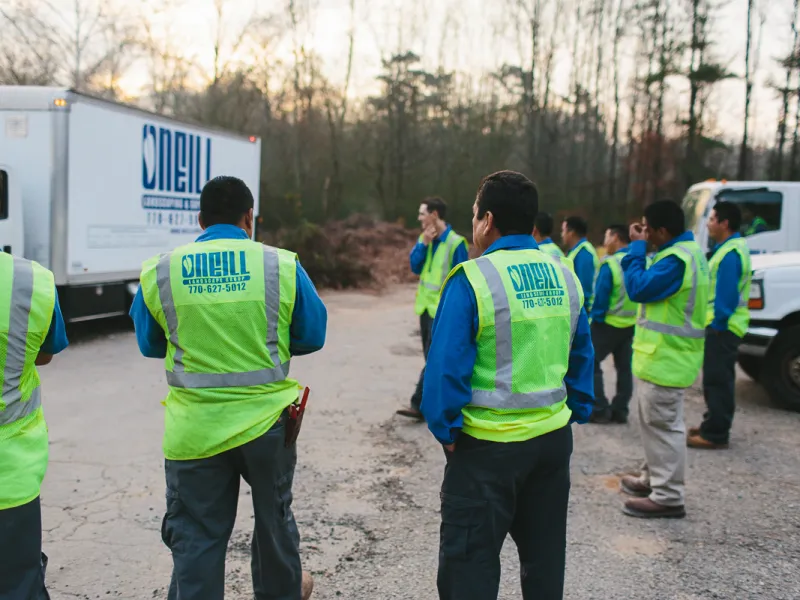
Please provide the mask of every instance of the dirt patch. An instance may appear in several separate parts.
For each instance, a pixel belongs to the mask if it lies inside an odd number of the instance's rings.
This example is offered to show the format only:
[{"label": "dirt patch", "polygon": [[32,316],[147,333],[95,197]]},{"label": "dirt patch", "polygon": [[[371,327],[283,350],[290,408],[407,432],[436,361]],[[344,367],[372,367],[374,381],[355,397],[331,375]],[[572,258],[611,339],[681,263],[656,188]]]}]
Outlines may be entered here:
[{"label": "dirt patch", "polygon": [[611,542],[611,548],[617,554],[624,557],[641,556],[653,557],[662,554],[666,549],[666,544],[657,538],[651,538],[647,539],[631,536],[621,535],[615,537]]}]

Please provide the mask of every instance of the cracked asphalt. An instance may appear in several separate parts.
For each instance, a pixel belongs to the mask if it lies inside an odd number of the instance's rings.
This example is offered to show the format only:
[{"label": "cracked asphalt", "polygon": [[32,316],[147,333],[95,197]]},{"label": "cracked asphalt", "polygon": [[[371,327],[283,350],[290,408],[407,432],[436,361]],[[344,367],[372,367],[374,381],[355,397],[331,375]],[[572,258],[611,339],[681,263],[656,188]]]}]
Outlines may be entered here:
[{"label": "cracked asphalt", "polygon": [[[323,353],[293,361],[293,375],[313,389],[300,441],[293,505],[301,533],[303,562],[316,578],[314,598],[435,600],[439,518],[437,497],[445,458],[426,428],[394,416],[394,410],[407,402],[422,363],[413,310],[414,287],[397,287],[381,295],[362,293],[326,293],[330,315],[328,343]],[[710,453],[690,450],[686,520],[662,522],[635,521],[620,514],[619,475],[634,469],[642,458],[635,426],[576,426],[565,598],[579,600],[800,599],[800,415],[772,408],[761,389],[742,376],[737,385],[738,410],[729,451]],[[73,346],[42,371],[45,411],[50,430],[50,464],[42,495],[45,552],[49,555],[48,582],[52,598],[165,598],[172,561],[159,536],[164,505],[161,405],[165,387],[161,363],[140,358],[130,326],[123,320],[82,325],[71,332]],[[242,486],[237,527],[230,542],[226,599],[250,599],[249,544],[252,515],[248,487]],[[500,599],[519,598],[517,565],[512,541],[504,549]],[[702,415],[702,397],[695,388],[686,406],[691,425]]]}]

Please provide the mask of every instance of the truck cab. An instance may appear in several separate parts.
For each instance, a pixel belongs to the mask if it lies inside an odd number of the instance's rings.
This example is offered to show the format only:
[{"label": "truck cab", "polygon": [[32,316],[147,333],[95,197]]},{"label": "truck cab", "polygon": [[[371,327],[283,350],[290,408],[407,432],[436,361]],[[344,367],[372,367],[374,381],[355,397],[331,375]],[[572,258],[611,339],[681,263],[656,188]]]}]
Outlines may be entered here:
[{"label": "truck cab", "polygon": [[788,409],[800,412],[800,252],[785,252],[781,253],[755,255],[752,259],[753,271],[749,304],[751,323],[739,349],[738,364],[749,376],[763,385],[774,403]]},{"label": "truck cab", "polygon": [[731,182],[710,180],[691,187],[684,198],[683,203],[687,229],[692,230],[700,247],[710,249],[714,243],[708,238],[707,222],[716,201],[729,201],[738,204],[742,210],[743,222],[741,233],[746,238],[752,254],[792,251],[800,251],[800,182]]},{"label": "truck cab", "polygon": [[10,168],[0,163],[0,251],[19,256],[23,256],[23,225],[21,193],[13,172]]}]

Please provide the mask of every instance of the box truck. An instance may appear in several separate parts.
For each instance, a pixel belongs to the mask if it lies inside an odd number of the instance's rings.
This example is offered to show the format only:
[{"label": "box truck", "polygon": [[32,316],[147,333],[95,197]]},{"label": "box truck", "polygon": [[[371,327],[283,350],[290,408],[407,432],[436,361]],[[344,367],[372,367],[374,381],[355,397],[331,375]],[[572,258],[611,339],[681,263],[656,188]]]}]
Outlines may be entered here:
[{"label": "box truck", "polygon": [[232,175],[244,180],[253,192],[257,212],[261,156],[261,139],[178,121],[137,108],[88,96],[63,88],[18,86],[0,86],[0,250],[38,262],[53,271],[65,319],[71,322],[125,314],[136,291],[142,261],[194,240],[200,232],[198,217],[200,192],[205,182],[218,175]]}]

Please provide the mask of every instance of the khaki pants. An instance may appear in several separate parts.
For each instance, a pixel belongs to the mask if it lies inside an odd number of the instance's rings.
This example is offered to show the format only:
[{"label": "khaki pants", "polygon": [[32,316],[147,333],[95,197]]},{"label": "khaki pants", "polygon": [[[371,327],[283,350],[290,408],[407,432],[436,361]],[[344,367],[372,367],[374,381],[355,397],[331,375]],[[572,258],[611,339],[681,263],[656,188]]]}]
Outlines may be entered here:
[{"label": "khaki pants", "polygon": [[636,393],[638,400],[638,414],[645,459],[641,477],[641,481],[653,489],[649,499],[663,506],[683,506],[685,497],[685,474],[687,454],[684,409],[685,388],[671,388],[661,386],[636,378]]}]

